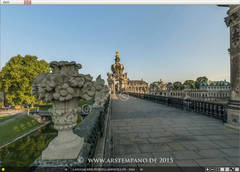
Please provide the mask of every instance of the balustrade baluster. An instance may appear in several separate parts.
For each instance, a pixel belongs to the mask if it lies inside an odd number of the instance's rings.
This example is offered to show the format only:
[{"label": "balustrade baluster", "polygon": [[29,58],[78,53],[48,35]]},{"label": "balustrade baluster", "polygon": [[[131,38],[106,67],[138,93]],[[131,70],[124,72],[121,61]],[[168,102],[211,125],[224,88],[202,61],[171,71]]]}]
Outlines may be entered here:
[{"label": "balustrade baluster", "polygon": [[216,104],[213,104],[213,115],[216,119],[217,117]]},{"label": "balustrade baluster", "polygon": [[211,103],[210,104],[210,115],[213,116],[213,107]]},{"label": "balustrade baluster", "polygon": [[197,101],[196,104],[197,108],[196,106],[196,112],[199,112],[199,101]]},{"label": "balustrade baluster", "polygon": [[200,112],[203,113],[203,104],[204,103],[200,102]]},{"label": "balustrade baluster", "polygon": [[206,115],[209,115],[209,105],[210,104],[206,103]]},{"label": "balustrade baluster", "polygon": [[195,99],[193,102],[193,110],[195,113],[196,104],[195,103]]}]

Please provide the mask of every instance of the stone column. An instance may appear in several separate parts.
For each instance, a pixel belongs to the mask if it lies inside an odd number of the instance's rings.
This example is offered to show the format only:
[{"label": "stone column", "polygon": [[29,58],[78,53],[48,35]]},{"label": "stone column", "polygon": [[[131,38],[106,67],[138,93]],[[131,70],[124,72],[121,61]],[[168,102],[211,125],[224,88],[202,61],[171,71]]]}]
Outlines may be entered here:
[{"label": "stone column", "polygon": [[229,5],[229,9],[227,13],[228,15],[225,19],[226,26],[227,25],[230,29],[230,47],[229,51],[230,55],[230,67],[231,73],[230,71],[231,87],[231,94],[229,103],[227,111],[227,122],[226,126],[237,129],[240,129],[240,5]]},{"label": "stone column", "polygon": [[113,81],[112,88],[112,94],[115,95],[115,81]]}]

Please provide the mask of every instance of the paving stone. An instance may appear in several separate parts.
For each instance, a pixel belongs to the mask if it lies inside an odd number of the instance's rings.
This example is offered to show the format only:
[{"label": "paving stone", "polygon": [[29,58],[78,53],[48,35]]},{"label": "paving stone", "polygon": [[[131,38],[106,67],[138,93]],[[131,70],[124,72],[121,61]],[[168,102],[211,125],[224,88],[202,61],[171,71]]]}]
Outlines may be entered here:
[{"label": "paving stone", "polygon": [[210,158],[206,159],[195,159],[196,162],[201,166],[234,166],[234,164],[230,161],[224,158],[215,158],[211,159]]},{"label": "paving stone", "polygon": [[225,142],[227,141],[223,140],[214,140],[213,143],[215,143],[221,147],[222,148],[231,148],[233,147],[229,144]]},{"label": "paving stone", "polygon": [[235,148],[238,148],[239,150],[240,146],[240,137],[239,140],[231,139],[233,140],[226,140],[225,142]]},{"label": "paving stone", "polygon": [[174,157],[172,153],[170,152],[165,151],[161,152],[160,151],[157,153],[152,153],[152,156],[155,158],[159,158],[157,159],[164,158],[173,158],[174,160]]},{"label": "paving stone", "polygon": [[219,148],[221,147],[217,144],[213,142],[209,141],[199,141],[197,142],[193,142],[192,144],[200,149],[208,149],[215,148]]},{"label": "paving stone", "polygon": [[[211,138],[213,137],[204,135],[202,136],[191,136],[195,139],[197,140],[195,141],[206,141],[211,140]],[[216,136],[215,134],[214,136]],[[217,134],[217,136],[218,136],[218,135]]]},{"label": "paving stone", "polygon": [[120,139],[118,144],[126,144],[124,145],[129,144],[134,144],[133,141],[132,141],[128,139]]},{"label": "paving stone", "polygon": [[177,160],[178,159],[182,160],[187,159],[194,159],[201,158],[201,156],[195,152],[193,151],[189,151],[191,150],[187,151],[176,151],[172,152],[174,156],[175,159]]},{"label": "paving stone", "polygon": [[240,149],[236,148],[225,148],[220,150],[228,156],[231,157],[240,157]]},{"label": "paving stone", "polygon": [[180,144],[181,144],[188,150],[199,150],[197,146],[194,145],[190,142],[185,142],[187,141],[183,142],[180,142]]},{"label": "paving stone", "polygon": [[180,150],[186,150],[186,148],[182,145],[179,143],[168,143],[168,145],[173,151]]},{"label": "paving stone", "polygon": [[129,138],[130,141],[134,144],[149,144],[148,140],[144,138],[134,137],[136,138]]},{"label": "paving stone", "polygon": [[215,158],[222,157],[226,157],[227,155],[222,152],[218,149],[209,149],[207,150],[201,150],[197,152],[201,157],[206,158]]},{"label": "paving stone", "polygon": [[225,158],[234,164],[234,165],[239,166],[240,164],[240,157],[227,157]]},{"label": "paving stone", "polygon": [[139,145],[138,145],[141,152],[146,153],[154,153],[164,151],[169,151],[172,149],[168,148],[170,147],[164,144],[141,144]]},{"label": "paving stone", "polygon": [[139,149],[138,149],[137,145],[131,144],[121,144],[115,147],[114,148],[114,153],[119,154],[129,154],[136,153],[140,153]]},{"label": "paving stone", "polygon": [[209,140],[216,141],[218,141],[221,140],[219,141],[224,140],[228,139],[228,137],[224,135],[212,135],[205,137]]},{"label": "paving stone", "polygon": [[165,143],[172,142],[173,138],[171,137],[161,137],[159,138],[148,138],[149,143]]}]

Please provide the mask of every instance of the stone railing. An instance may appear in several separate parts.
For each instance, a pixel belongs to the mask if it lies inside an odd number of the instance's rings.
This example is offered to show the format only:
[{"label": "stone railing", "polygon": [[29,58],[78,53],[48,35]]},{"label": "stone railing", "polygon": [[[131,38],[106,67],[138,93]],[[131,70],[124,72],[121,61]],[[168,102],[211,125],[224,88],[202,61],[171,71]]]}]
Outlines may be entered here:
[{"label": "stone railing", "polygon": [[217,103],[205,101],[188,99],[179,98],[162,96],[156,95],[147,94],[131,93],[127,93],[131,96],[137,97],[143,99],[149,100],[154,102],[164,104],[166,105],[175,107],[180,108],[187,111],[197,112],[205,114],[205,115],[213,117],[221,120],[224,122],[228,121],[227,120],[227,113],[226,115],[227,104],[221,103]]},{"label": "stone railing", "polygon": [[[86,152],[82,157],[85,160],[87,160],[87,158],[91,158],[94,157],[95,152],[98,141],[103,135],[104,130],[105,126],[105,119],[108,112],[110,97],[109,99],[109,96],[104,105],[104,107],[94,108],[93,109],[89,114],[79,125],[74,128],[73,132],[80,137],[84,138],[84,141],[88,148]],[[83,163],[82,166],[91,166],[91,164],[88,164],[87,161]]]},{"label": "stone railing", "polygon": [[229,99],[230,95],[230,90],[210,90],[190,89],[188,90],[165,90],[159,91],[153,92],[155,91],[150,92],[150,94],[162,96],[172,97],[183,98],[186,96],[188,96],[192,99],[207,101],[226,101]]},{"label": "stone railing", "polygon": [[93,165],[88,163],[87,159],[89,158],[93,158],[96,151],[96,148],[99,140],[102,138],[105,126],[105,122],[108,111],[110,101],[110,97],[108,97],[105,101],[104,105],[103,107],[93,108],[93,109],[85,119],[73,129],[73,133],[84,139],[84,143],[83,148],[78,156],[77,160],[49,160],[44,160],[40,157],[36,160],[35,161],[30,168],[32,170],[37,172],[42,170],[42,168],[47,167],[58,167],[60,171],[61,166],[65,168],[70,167],[90,167]]}]

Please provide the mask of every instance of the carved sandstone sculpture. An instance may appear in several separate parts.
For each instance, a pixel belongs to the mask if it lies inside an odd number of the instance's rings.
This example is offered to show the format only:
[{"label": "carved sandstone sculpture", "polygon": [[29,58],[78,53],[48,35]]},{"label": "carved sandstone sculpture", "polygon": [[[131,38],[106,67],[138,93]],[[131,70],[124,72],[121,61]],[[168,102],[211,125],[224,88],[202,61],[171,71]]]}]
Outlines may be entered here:
[{"label": "carved sandstone sculpture", "polygon": [[83,138],[81,138],[73,133],[72,129],[77,123],[77,112],[79,108],[78,105],[79,100],[88,100],[92,98],[96,99],[96,104],[101,105],[102,98],[106,97],[106,94],[108,89],[104,84],[104,80],[99,76],[96,81],[92,81],[92,77],[88,75],[79,74],[78,71],[82,66],[74,62],[68,62],[64,61],[56,62],[55,61],[50,63],[50,67],[52,68],[52,72],[38,75],[34,81],[32,85],[32,90],[33,94],[36,98],[44,101],[52,103],[52,107],[49,111],[51,115],[54,124],[54,128],[58,130],[58,136],[50,142],[48,146],[42,153],[42,159],[45,160],[68,159],[76,159],[82,147],[84,142]]},{"label": "carved sandstone sculpture", "polygon": [[109,90],[108,86],[104,85],[105,82],[102,78],[101,80],[101,76],[99,75],[96,80],[95,85],[96,91],[95,98],[95,102],[93,106],[93,107],[97,108],[99,107],[103,107],[109,95]]}]

